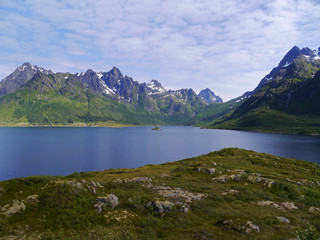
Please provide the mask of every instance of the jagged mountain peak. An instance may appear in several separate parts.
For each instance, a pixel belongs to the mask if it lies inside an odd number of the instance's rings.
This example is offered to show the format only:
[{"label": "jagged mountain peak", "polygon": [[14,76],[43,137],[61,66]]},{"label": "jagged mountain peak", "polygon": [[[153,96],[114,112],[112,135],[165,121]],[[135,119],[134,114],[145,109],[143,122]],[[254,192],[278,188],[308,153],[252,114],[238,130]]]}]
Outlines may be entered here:
[{"label": "jagged mountain peak", "polygon": [[166,93],[167,92],[163,87],[161,84],[161,83],[156,80],[151,80],[149,83],[145,84],[145,86],[148,90],[149,91],[149,95],[160,94]]},{"label": "jagged mountain peak", "polygon": [[289,66],[295,58],[297,58],[300,54],[301,56],[301,51],[299,47],[295,46],[283,57],[283,58],[278,65],[278,68],[281,68]]},{"label": "jagged mountain peak", "polygon": [[38,65],[33,65],[28,62],[25,62],[20,66],[15,69],[15,71],[5,78],[0,82],[0,96],[13,92],[22,86],[24,86],[28,81],[32,79],[37,72],[39,72],[43,74],[52,74],[54,73],[50,70],[45,69],[37,66]]},{"label": "jagged mountain peak", "polygon": [[215,95],[214,92],[213,92],[208,88],[201,90],[199,94],[198,95],[202,100],[208,104],[210,104],[214,102],[220,103],[224,102],[223,101],[220,97]]},{"label": "jagged mountain peak", "polygon": [[311,64],[315,66],[320,65],[318,61],[316,61],[320,59],[320,51],[318,52],[307,47],[301,49],[295,45],[283,58],[280,62],[277,67],[273,68],[271,72],[264,77],[256,88],[253,92],[259,91],[266,83],[273,80],[294,77],[302,77],[302,75],[308,76],[313,74],[307,66],[307,64]]}]

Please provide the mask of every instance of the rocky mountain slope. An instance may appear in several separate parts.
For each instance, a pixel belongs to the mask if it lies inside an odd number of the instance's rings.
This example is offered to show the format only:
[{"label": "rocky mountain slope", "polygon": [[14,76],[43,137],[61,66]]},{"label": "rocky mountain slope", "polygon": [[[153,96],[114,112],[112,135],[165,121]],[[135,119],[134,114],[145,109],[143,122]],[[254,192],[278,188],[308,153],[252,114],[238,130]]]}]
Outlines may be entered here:
[{"label": "rocky mountain slope", "polygon": [[320,228],[320,204],[319,199],[320,169],[319,165],[297,160],[281,158],[251,151],[236,149],[225,149],[220,151],[176,162],[157,165],[150,165],[135,169],[117,169],[94,172],[75,173],[66,177],[39,176],[16,179],[0,182],[0,239],[204,239],[299,239],[318,239]]},{"label": "rocky mountain slope", "polygon": [[199,95],[202,99],[203,100],[208,104],[210,104],[214,102],[218,103],[222,103],[223,102],[221,98],[220,97],[215,95],[210,89],[206,88],[206,89],[200,91]]},{"label": "rocky mountain slope", "polygon": [[108,72],[96,72],[90,69],[85,72],[75,74],[65,73],[57,73],[25,63],[2,81],[0,85],[0,123],[7,125],[19,123],[26,124],[64,124],[106,122],[119,122],[129,124],[156,124],[167,123],[182,124],[199,113],[206,107],[207,103],[191,89],[171,90],[167,91],[157,80],[153,80],[149,83],[139,83],[128,76],[124,76],[115,66]]},{"label": "rocky mountain slope", "polygon": [[288,132],[295,133],[320,134],[320,51],[314,50],[307,48],[300,49],[296,46],[291,49],[274,69],[262,79],[258,86],[252,92],[248,92],[243,95],[239,105],[226,115],[219,119],[214,119],[214,122],[210,123],[210,127],[219,128],[240,129],[258,131]]}]

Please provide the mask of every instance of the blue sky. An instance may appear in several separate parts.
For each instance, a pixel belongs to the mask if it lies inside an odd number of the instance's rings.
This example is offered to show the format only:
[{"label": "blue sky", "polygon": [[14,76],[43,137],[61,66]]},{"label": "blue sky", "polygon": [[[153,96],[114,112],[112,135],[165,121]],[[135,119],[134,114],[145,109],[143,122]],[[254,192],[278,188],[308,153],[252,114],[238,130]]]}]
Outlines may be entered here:
[{"label": "blue sky", "polygon": [[239,96],[246,91],[254,89],[259,82],[281,59],[293,46],[316,48],[320,47],[320,32],[318,27],[320,20],[320,2],[315,0],[203,0],[60,0],[0,0],[0,79],[4,78],[25,61],[58,72],[81,72],[90,68],[96,71],[108,71],[116,65],[122,72],[140,82],[148,82],[152,79],[158,79],[166,89],[192,88],[197,92],[208,87],[225,100]]}]

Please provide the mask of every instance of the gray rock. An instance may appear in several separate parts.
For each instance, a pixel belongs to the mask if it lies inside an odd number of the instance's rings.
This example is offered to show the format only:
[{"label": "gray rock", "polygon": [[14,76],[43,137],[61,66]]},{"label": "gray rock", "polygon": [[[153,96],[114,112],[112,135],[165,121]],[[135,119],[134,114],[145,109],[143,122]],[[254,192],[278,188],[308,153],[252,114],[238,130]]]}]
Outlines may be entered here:
[{"label": "gray rock", "polygon": [[95,204],[94,207],[95,209],[96,207],[96,210],[100,213],[104,211],[105,209],[105,203],[99,202]]},{"label": "gray rock", "polygon": [[172,207],[174,204],[168,201],[156,201],[152,203],[153,209],[154,207],[155,212],[160,213],[167,212],[171,212]]},{"label": "gray rock", "polygon": [[214,174],[216,170],[215,168],[210,168],[205,171],[210,174]]},{"label": "gray rock", "polygon": [[241,181],[241,175],[238,174],[234,176],[233,179],[233,180],[237,182]]},{"label": "gray rock", "polygon": [[95,194],[96,194],[96,188],[92,186],[89,185],[88,188],[88,190]]},{"label": "gray rock", "polygon": [[246,225],[247,229],[246,227],[246,232],[249,233],[252,231],[260,232],[260,227],[252,222],[250,221],[248,221]]},{"label": "gray rock", "polygon": [[277,218],[280,222],[285,223],[290,223],[290,220],[284,217],[278,216]]},{"label": "gray rock", "polygon": [[149,177],[141,177],[136,181],[141,182],[150,182],[153,180]]},{"label": "gray rock", "polygon": [[97,197],[97,201],[102,203],[106,205],[108,207],[115,208],[119,203],[118,198],[117,196],[113,194],[108,194],[110,195]]},{"label": "gray rock", "polygon": [[180,211],[184,213],[188,213],[189,209],[187,206],[182,206]]}]

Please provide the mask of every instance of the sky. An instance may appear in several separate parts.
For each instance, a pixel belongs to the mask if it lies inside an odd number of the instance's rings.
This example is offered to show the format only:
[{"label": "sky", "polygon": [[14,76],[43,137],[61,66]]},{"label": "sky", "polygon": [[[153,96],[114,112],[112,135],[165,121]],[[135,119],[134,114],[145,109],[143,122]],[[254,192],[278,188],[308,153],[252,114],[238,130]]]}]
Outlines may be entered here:
[{"label": "sky", "polygon": [[114,66],[118,67],[124,75],[130,76],[138,82],[149,82],[153,79],[160,81],[165,89],[193,88],[197,93],[207,87],[226,101],[239,96],[245,92],[254,89],[262,78],[271,71],[294,45],[314,49],[320,47],[320,1],[314,0],[167,0],[0,0],[0,79],[4,78],[25,62],[57,72],[77,73],[92,69],[96,71],[108,71]]}]

